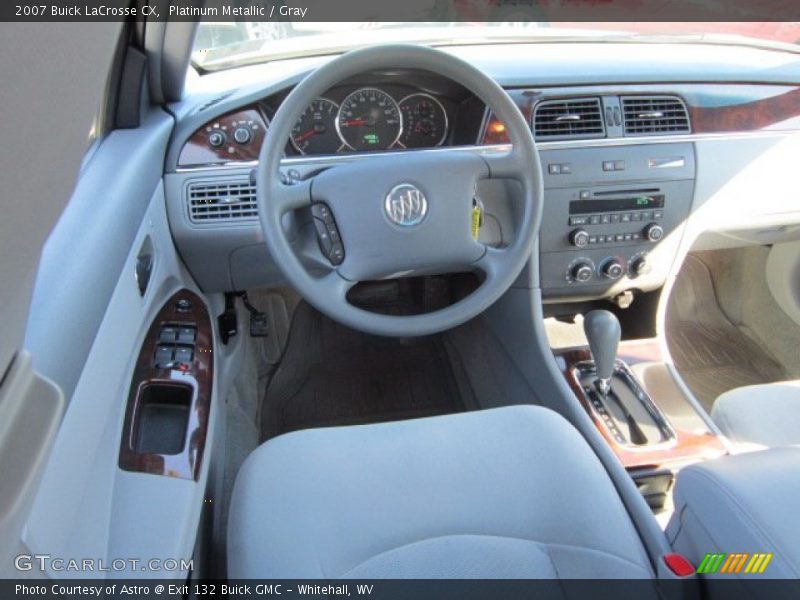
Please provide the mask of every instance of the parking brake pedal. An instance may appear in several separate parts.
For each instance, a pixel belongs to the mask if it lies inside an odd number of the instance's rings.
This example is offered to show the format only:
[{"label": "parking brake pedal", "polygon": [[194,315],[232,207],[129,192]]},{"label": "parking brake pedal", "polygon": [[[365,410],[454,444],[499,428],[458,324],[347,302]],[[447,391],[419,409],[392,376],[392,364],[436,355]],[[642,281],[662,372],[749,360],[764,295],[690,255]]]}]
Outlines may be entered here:
[{"label": "parking brake pedal", "polygon": [[257,309],[250,303],[246,292],[241,295],[244,306],[250,314],[250,319],[249,328],[251,337],[267,337],[269,334],[269,320],[267,315]]}]

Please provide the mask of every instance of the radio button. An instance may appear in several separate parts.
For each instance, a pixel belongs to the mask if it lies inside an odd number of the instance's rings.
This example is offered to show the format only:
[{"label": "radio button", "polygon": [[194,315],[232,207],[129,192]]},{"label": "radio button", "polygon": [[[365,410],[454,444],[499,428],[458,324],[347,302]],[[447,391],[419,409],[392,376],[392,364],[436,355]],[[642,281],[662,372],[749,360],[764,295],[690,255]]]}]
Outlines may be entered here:
[{"label": "radio button", "polygon": [[631,233],[628,233],[624,234],[624,241],[632,241],[632,235]]},{"label": "radio button", "polygon": [[620,219],[620,216],[621,215],[612,213],[610,216],[610,219],[611,223],[619,223]]},{"label": "radio button", "polygon": [[643,214],[640,212],[633,212],[631,216],[632,221],[642,221],[643,219]]},{"label": "radio button", "polygon": [[601,215],[601,223],[604,224],[609,224],[611,221],[611,215],[607,214],[603,214],[605,215]]},{"label": "radio button", "polygon": [[583,229],[575,229],[570,235],[570,242],[573,246],[577,247],[582,248],[588,245],[589,241],[589,234]]},{"label": "radio button", "polygon": [[622,223],[626,223],[631,221],[631,214],[629,213],[625,213],[620,216],[620,219]]},{"label": "radio button", "polygon": [[651,242],[656,242],[662,239],[664,234],[663,228],[659,225],[655,223],[649,223],[644,229],[643,233],[646,239]]},{"label": "radio button", "polygon": [[589,219],[589,223],[593,225],[600,224],[601,222],[601,216],[599,215],[591,215]]},{"label": "radio button", "polygon": [[655,211],[654,210],[653,217],[655,219],[659,219],[663,217],[663,211],[659,210]]},{"label": "radio button", "polygon": [[569,225],[574,226],[578,226],[585,225],[589,222],[589,218],[586,216],[577,216],[573,217],[570,217],[569,221]]},{"label": "radio button", "polygon": [[598,236],[590,236],[589,239],[589,244],[592,245],[597,244],[598,242]]}]

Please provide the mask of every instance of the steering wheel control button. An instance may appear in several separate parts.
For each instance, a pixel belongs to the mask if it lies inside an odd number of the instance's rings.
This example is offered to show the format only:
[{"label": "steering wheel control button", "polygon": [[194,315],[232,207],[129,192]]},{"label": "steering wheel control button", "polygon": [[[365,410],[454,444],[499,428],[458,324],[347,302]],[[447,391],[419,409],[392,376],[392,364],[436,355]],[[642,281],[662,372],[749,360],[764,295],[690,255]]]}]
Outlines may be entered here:
[{"label": "steering wheel control button", "polygon": [[314,203],[311,208],[320,249],[326,258],[336,267],[343,262],[345,255],[341,237],[330,209],[325,203]]}]

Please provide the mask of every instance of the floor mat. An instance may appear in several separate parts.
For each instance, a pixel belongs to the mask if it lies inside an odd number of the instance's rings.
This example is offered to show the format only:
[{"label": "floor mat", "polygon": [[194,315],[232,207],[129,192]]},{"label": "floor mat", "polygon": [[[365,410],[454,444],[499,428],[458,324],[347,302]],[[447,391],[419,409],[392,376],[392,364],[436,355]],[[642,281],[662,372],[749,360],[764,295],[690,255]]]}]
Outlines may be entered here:
[{"label": "floor mat", "polygon": [[737,387],[783,380],[787,376],[781,366],[771,357],[770,353],[730,321],[720,309],[709,270],[701,260],[691,255],[685,261],[671,295],[667,315],[667,343],[677,369],[692,392],[705,409],[710,412],[714,400],[722,393]]},{"label": "floor mat", "polygon": [[384,338],[361,333],[338,324],[321,314],[306,303],[301,303],[295,314],[287,348],[281,364],[268,385],[261,418],[263,440],[290,431],[314,427],[370,423],[460,412],[464,409],[443,342],[437,336],[409,339]]}]

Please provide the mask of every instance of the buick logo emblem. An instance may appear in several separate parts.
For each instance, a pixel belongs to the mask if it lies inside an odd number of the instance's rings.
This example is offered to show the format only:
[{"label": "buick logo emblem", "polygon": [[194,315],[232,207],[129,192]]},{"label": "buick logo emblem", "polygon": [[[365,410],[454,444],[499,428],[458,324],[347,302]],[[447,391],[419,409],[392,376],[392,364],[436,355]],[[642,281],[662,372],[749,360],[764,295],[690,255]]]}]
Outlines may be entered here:
[{"label": "buick logo emblem", "polygon": [[427,214],[428,206],[427,200],[424,194],[415,185],[404,183],[396,186],[390,190],[386,197],[384,207],[387,217],[394,223],[401,226],[408,227],[414,226],[420,223]]}]

